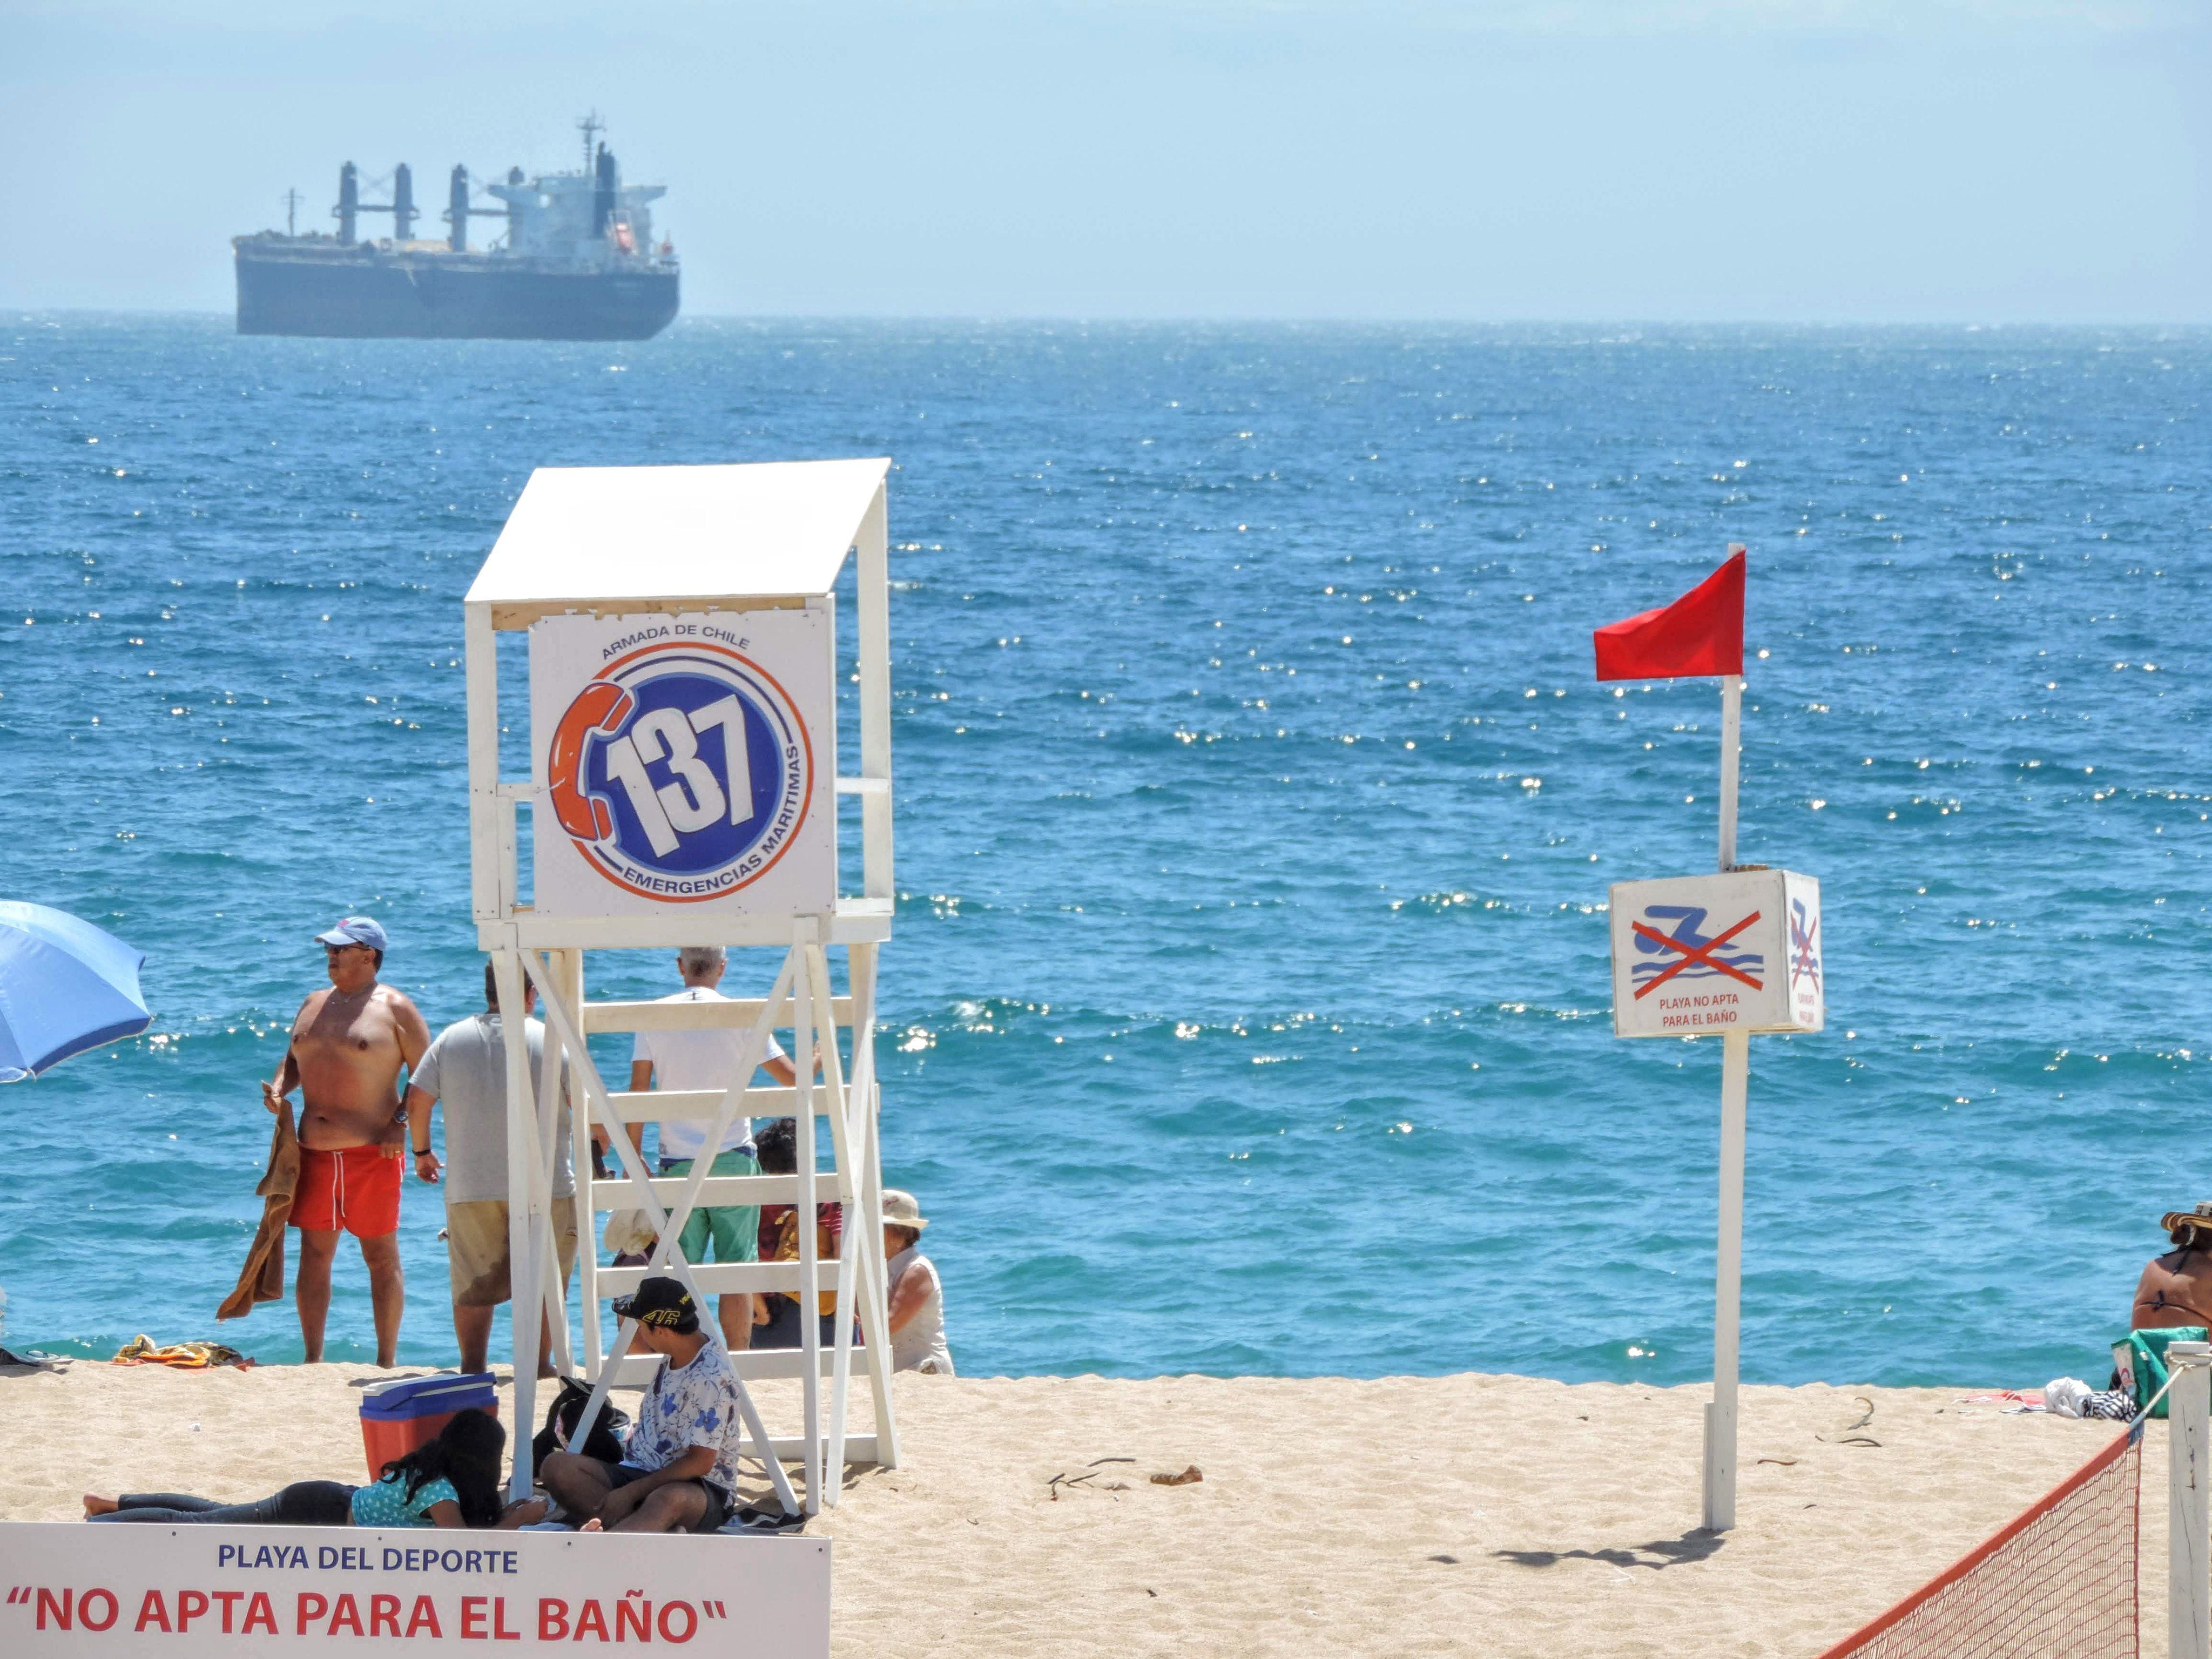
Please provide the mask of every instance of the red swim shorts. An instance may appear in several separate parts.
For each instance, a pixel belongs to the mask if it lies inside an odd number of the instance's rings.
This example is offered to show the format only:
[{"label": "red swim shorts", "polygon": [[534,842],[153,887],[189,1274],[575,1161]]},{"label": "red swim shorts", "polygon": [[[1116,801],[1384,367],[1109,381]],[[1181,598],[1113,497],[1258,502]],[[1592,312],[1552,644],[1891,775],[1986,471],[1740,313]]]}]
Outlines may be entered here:
[{"label": "red swim shorts", "polygon": [[299,1178],[289,1217],[292,1227],[320,1231],[343,1230],[359,1238],[378,1237],[396,1232],[399,1221],[403,1162],[401,1148],[368,1146],[331,1150],[301,1148]]}]

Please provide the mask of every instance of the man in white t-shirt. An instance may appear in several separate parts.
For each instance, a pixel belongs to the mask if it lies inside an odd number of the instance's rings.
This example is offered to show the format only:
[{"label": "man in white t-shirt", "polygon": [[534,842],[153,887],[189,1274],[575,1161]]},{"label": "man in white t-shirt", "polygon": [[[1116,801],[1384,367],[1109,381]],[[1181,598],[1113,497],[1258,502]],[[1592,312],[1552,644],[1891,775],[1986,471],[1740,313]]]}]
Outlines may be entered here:
[{"label": "man in white t-shirt", "polygon": [[[635,1037],[629,1087],[632,1091],[726,1090],[733,1079],[745,1032],[735,1026],[672,1031],[640,1031]],[[757,1261],[758,1206],[696,1207],[679,1238],[685,1261],[702,1264],[710,1237],[717,1262]],[[676,963],[686,988],[662,1001],[726,1000],[717,988],[726,969],[726,954],[720,946],[700,946],[680,950]],[[686,1176],[702,1152],[708,1125],[696,1120],[665,1120],[658,1122],[659,1173],[665,1176]],[[760,1174],[748,1116],[734,1117],[709,1166],[712,1176],[745,1176]],[[739,1291],[719,1297],[717,1312],[727,1346],[734,1351],[749,1347],[753,1322],[753,1297]],[[793,1070],[772,1034],[766,1043],[761,1066],[786,1086],[796,1081]],[[642,1124],[629,1127],[634,1145],[642,1147]]]}]

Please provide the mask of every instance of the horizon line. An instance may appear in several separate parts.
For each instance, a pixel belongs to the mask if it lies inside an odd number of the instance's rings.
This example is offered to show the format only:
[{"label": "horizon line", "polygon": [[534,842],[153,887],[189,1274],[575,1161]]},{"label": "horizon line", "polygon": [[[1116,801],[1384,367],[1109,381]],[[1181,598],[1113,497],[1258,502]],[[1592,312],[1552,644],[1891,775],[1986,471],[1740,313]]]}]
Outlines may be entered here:
[{"label": "horizon line", "polygon": [[[1834,330],[1855,328],[1953,330],[1973,332],[2027,329],[2070,329],[2127,331],[2212,331],[2212,318],[2117,320],[2093,318],[2015,318],[2012,319],[1743,316],[1729,318],[1504,315],[1484,317],[1397,314],[1367,316],[1337,313],[1085,313],[1049,312],[857,312],[686,313],[669,325],[672,330],[690,323],[783,324],[896,324],[1002,326],[1022,325],[1077,326],[1218,326],[1467,328],[1522,327],[1638,330],[1772,327]],[[121,306],[42,306],[0,301],[0,311],[26,317],[133,318],[234,320],[229,309]],[[636,345],[645,341],[517,339],[509,343]],[[255,337],[335,339],[406,338],[430,341],[446,337],[272,336]]]}]

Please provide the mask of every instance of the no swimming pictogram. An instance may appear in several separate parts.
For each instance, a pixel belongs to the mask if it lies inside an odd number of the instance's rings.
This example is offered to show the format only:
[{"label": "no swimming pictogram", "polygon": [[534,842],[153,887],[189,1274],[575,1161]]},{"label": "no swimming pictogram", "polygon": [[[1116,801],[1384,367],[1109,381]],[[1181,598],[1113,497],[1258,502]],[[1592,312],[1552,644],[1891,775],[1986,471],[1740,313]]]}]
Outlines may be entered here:
[{"label": "no swimming pictogram", "polygon": [[1820,918],[1816,909],[1809,914],[1803,900],[1793,898],[1790,902],[1790,981],[1793,989],[1802,981],[1808,981],[1816,998],[1822,989],[1821,971],[1818,937]]},{"label": "no swimming pictogram", "polygon": [[1626,1037],[1674,1037],[1734,1031],[1818,1031],[1825,1019],[1820,982],[1819,884],[1794,872],[1749,867],[1708,875],[1613,884],[1609,890],[1615,1032]]},{"label": "no swimming pictogram", "polygon": [[1703,906],[1651,905],[1644,910],[1645,916],[1674,923],[1672,933],[1663,933],[1642,920],[1632,922],[1638,952],[1660,956],[1673,951],[1673,961],[1637,962],[1631,973],[1638,981],[1632,995],[1638,1000],[1680,975],[1696,978],[1723,974],[1755,989],[1763,989],[1765,958],[1761,953],[1741,950],[1723,954],[1729,943],[1762,918],[1756,909],[1711,938],[1701,937],[1698,931],[1709,913]]}]

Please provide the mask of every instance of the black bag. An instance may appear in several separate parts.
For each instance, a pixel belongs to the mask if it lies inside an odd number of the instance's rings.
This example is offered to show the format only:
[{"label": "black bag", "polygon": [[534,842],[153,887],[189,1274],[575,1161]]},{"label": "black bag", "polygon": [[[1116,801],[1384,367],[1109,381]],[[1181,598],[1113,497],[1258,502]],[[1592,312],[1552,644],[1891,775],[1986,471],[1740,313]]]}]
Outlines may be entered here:
[{"label": "black bag", "polygon": [[604,1402],[585,1444],[562,1446],[562,1440],[572,1440],[574,1429],[591,1396],[590,1386],[574,1377],[565,1377],[546,1417],[544,1425],[532,1440],[533,1467],[541,1466],[550,1453],[564,1449],[613,1464],[622,1462],[624,1434],[630,1424],[629,1417],[609,1400]]}]

